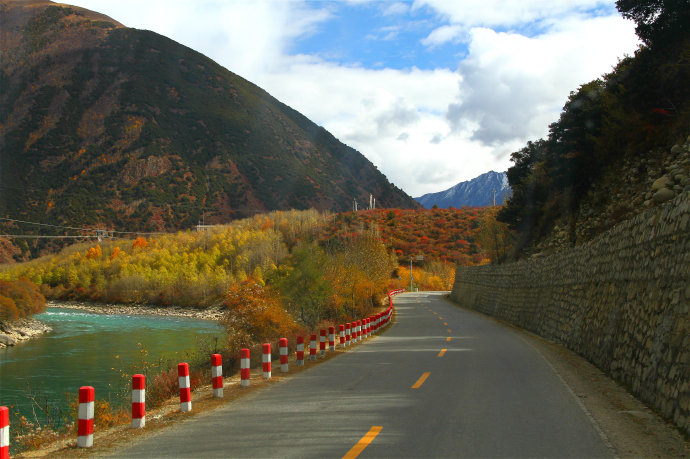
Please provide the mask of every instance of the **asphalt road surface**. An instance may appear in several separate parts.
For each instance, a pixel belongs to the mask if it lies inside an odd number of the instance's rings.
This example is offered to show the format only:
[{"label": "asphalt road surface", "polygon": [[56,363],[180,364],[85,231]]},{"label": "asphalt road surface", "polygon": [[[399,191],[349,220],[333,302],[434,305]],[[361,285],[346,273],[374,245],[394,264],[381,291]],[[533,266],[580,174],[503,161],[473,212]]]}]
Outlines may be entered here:
[{"label": "asphalt road surface", "polygon": [[283,382],[252,393],[208,414],[190,419],[118,451],[117,457],[291,457],[308,458],[373,457],[379,458],[521,457],[611,457],[613,453],[575,397],[540,354],[509,328],[452,304],[439,293],[419,292],[395,296],[396,321],[390,328],[342,355],[297,374]]}]

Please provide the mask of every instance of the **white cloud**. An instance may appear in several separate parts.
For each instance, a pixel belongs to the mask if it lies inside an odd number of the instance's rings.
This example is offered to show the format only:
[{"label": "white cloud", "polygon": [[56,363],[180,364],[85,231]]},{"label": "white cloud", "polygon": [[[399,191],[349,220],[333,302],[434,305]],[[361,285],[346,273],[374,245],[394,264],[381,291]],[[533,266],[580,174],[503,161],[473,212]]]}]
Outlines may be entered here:
[{"label": "white cloud", "polygon": [[479,2],[474,0],[415,0],[413,8],[417,9],[426,6],[432,8],[451,23],[459,25],[466,29],[474,27],[512,27],[526,24],[547,18],[562,17],[567,14],[601,8],[611,8],[612,2],[605,0],[485,0]]},{"label": "white cloud", "polygon": [[463,36],[464,28],[459,25],[444,25],[433,30],[427,37],[422,40],[422,44],[426,46],[437,46],[449,42],[454,42]]},{"label": "white cloud", "polygon": [[[505,142],[518,139],[524,141],[545,135],[548,124],[556,120],[570,91],[612,69],[617,57],[631,51],[631,39],[634,35],[633,25],[617,16],[595,18],[573,18],[558,24],[553,32],[533,38],[528,38],[518,34],[500,33],[484,28],[476,28],[472,30],[468,57],[461,62],[459,70],[462,76],[456,101],[449,105],[447,116],[455,132],[473,131],[472,138],[486,145],[498,146]],[[470,121],[474,127],[467,126]]]},{"label": "white cloud", "polygon": [[[153,30],[200,51],[232,71],[257,84],[367,156],[394,183],[413,196],[439,191],[490,170],[504,170],[510,165],[508,155],[522,147],[527,140],[545,135],[548,124],[556,120],[569,91],[609,70],[623,52],[632,52],[636,43],[632,24],[616,16],[592,18],[582,12],[589,8],[611,9],[612,0],[525,0],[521,1],[417,0],[411,8],[405,3],[376,4],[378,13],[406,18],[427,7],[436,12],[438,19],[423,43],[431,53],[442,44],[462,41],[470,51],[455,69],[375,69],[343,65],[312,55],[298,55],[291,50],[294,42],[322,28],[337,25],[337,3],[275,0],[193,2],[177,0],[75,0],[75,4],[107,14],[126,25]],[[397,31],[376,26],[369,32],[373,37],[388,33],[393,40]],[[370,15],[373,9],[368,4],[360,7]],[[326,49],[322,57],[339,51]],[[509,32],[499,33],[492,29],[499,27]],[[401,22],[401,31],[409,24]],[[520,29],[530,27],[531,34]]]},{"label": "white cloud", "polygon": [[408,4],[401,2],[394,2],[387,4],[383,12],[383,16],[396,16],[403,15],[409,12],[410,8]]}]

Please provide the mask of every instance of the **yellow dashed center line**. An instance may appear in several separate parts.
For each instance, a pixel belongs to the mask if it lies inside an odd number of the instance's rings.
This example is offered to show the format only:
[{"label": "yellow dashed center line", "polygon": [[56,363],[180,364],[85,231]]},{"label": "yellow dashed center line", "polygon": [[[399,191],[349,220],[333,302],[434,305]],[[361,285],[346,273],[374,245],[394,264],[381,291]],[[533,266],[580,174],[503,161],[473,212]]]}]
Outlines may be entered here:
[{"label": "yellow dashed center line", "polygon": [[446,340],[448,342],[452,341],[451,340],[451,337],[447,337]]},{"label": "yellow dashed center line", "polygon": [[382,429],[382,426],[372,426],[370,430],[357,442],[343,457],[343,459],[353,459],[358,457],[362,452],[374,439],[378,435]]},{"label": "yellow dashed center line", "polygon": [[448,323],[446,322],[444,322],[444,326],[448,326]]},{"label": "yellow dashed center line", "polygon": [[447,350],[446,348],[445,348],[441,350],[437,356],[438,357],[443,357]]},{"label": "yellow dashed center line", "polygon": [[452,333],[451,329],[447,329],[448,334],[449,333]]},{"label": "yellow dashed center line", "polygon": [[413,386],[410,387],[413,389],[419,389],[429,376],[430,374],[430,372],[424,372],[421,377],[417,380]]}]

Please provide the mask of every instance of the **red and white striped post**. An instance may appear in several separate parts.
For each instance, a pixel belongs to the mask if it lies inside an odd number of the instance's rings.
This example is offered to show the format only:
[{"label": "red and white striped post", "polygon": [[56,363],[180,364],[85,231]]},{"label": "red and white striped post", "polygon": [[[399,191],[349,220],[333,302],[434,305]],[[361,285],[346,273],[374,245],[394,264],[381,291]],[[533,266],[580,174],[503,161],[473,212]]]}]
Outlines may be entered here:
[{"label": "red and white striped post", "polygon": [[343,348],[345,345],[345,327],[342,323],[340,326],[339,324],[339,340],[340,348]]},{"label": "red and white striped post", "polygon": [[309,359],[312,360],[316,360],[316,349],[317,347],[316,334],[312,334],[310,338],[310,354]]},{"label": "red and white striped post", "polygon": [[335,327],[333,326],[329,326],[329,351],[334,351],[335,349]]},{"label": "red and white striped post", "polygon": [[93,446],[94,416],[94,409],[95,391],[92,386],[82,386],[79,390],[78,423],[78,447],[86,448]]},{"label": "red and white striped post", "polygon": [[360,342],[362,339],[362,320],[358,320],[357,323],[357,342]]},{"label": "red and white striped post", "polygon": [[374,334],[377,332],[378,324],[380,316],[380,313],[378,313],[373,316],[372,325],[372,333]]},{"label": "red and white striped post", "polygon": [[248,387],[250,384],[250,350],[246,348],[245,349],[241,349],[240,356],[241,380],[241,387]]},{"label": "red and white striped post", "polygon": [[304,364],[304,339],[302,336],[298,336],[297,339],[297,360],[296,362],[297,366],[303,366]]},{"label": "red and white striped post", "polygon": [[281,373],[286,373],[289,371],[288,362],[288,340],[285,338],[281,338],[279,341],[280,360],[281,368]]},{"label": "red and white striped post", "polygon": [[187,363],[178,363],[178,376],[180,399],[180,412],[188,412],[192,410],[191,393],[189,373],[189,368]]},{"label": "red and white striped post", "polygon": [[323,357],[326,355],[326,329],[321,329],[320,332],[320,341],[319,345],[320,349],[320,356]]},{"label": "red and white striped post", "polygon": [[369,320],[370,319],[366,318],[364,319],[363,320],[363,338],[367,338],[369,334]]},{"label": "red and white striped post", "polygon": [[271,379],[271,347],[270,343],[264,343],[262,347],[262,355],[263,377],[265,379]]},{"label": "red and white striped post", "polygon": [[9,459],[9,446],[10,442],[9,427],[9,411],[8,407],[0,406],[0,459]]},{"label": "red and white striped post", "polygon": [[345,326],[345,341],[346,347],[350,346],[351,342],[351,323],[346,323]]},{"label": "red and white striped post", "polygon": [[213,393],[213,398],[223,398],[223,388],[222,365],[222,356],[219,354],[211,354],[211,370]]},{"label": "red and white striped post", "polygon": [[132,415],[132,428],[143,428],[145,425],[145,376],[142,374],[136,374],[132,376],[132,409],[131,407]]}]

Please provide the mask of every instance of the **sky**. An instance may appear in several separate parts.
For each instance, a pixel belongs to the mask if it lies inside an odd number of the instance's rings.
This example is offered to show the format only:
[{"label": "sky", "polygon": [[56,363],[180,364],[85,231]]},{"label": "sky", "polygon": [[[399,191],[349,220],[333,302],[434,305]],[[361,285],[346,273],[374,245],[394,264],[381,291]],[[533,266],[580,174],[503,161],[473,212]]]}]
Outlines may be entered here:
[{"label": "sky", "polygon": [[550,123],[556,121],[571,91],[611,71],[621,57],[633,54],[639,44],[632,21],[623,19],[616,10],[614,0],[342,0],[338,1],[272,0],[72,0],[68,3],[103,13],[129,27],[152,30],[200,52],[294,108],[367,157],[389,180],[413,197],[444,190],[491,170],[504,171],[511,165],[509,156],[530,141],[547,136]]}]

